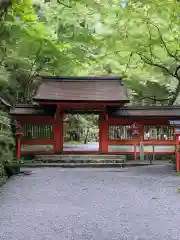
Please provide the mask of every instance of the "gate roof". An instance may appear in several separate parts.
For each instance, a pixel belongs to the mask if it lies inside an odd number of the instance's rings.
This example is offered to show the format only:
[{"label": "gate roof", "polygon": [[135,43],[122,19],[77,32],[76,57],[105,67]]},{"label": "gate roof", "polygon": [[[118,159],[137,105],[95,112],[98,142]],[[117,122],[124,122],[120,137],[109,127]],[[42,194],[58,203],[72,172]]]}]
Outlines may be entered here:
[{"label": "gate roof", "polygon": [[126,88],[124,87],[122,79],[119,77],[61,77],[41,76],[40,79],[41,79],[34,98],[35,101],[59,101],[66,102],[64,101],[75,102],[117,102],[128,103],[129,101],[127,94]]}]

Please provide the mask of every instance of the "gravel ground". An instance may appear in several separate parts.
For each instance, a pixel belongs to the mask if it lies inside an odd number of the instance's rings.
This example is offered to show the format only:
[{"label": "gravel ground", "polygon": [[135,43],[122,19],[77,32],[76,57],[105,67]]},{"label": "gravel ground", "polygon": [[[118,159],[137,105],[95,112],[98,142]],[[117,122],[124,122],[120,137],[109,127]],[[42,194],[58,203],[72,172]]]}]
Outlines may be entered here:
[{"label": "gravel ground", "polygon": [[0,188],[0,240],[93,240],[156,240],[173,240],[180,239],[180,194],[175,191],[180,185],[180,176],[173,176],[168,167],[149,166],[149,167],[122,169],[65,169],[55,168],[31,169],[33,175],[27,176],[17,176],[7,182],[7,184]]}]

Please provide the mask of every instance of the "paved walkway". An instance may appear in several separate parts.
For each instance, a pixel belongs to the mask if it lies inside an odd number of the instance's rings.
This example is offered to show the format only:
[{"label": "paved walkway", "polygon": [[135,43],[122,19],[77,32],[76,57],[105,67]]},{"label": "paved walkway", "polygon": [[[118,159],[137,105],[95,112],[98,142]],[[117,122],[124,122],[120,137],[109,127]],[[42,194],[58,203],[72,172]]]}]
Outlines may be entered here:
[{"label": "paved walkway", "polygon": [[180,176],[176,176],[170,171],[170,167],[166,166],[145,166],[147,167],[123,169],[63,169],[57,168],[31,169],[34,173],[29,176],[17,176],[10,180],[7,184],[0,188],[0,240],[93,240],[167,240],[175,240],[180,239],[180,193],[175,192],[180,185]]}]

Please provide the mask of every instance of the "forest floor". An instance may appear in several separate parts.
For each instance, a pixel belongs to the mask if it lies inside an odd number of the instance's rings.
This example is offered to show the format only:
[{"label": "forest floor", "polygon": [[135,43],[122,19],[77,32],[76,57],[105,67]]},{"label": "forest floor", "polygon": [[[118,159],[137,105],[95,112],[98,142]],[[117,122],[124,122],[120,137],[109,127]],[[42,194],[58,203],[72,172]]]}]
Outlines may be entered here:
[{"label": "forest floor", "polygon": [[0,188],[0,240],[22,240],[26,239],[31,240],[72,240],[111,240],[171,240],[180,239],[180,228],[176,227],[180,219],[180,194],[176,190],[180,187],[179,176],[175,175],[170,166],[159,166],[154,165],[139,168],[109,169],[81,169],[41,168],[31,169],[32,174],[28,176],[21,175],[12,177],[5,185]]}]

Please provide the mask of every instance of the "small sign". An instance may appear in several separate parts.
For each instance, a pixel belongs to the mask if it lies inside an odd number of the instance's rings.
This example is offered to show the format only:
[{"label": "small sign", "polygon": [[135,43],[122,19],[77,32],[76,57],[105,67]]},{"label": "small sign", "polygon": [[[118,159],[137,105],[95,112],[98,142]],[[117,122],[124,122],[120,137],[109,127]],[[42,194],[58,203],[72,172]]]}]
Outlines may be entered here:
[{"label": "small sign", "polygon": [[180,121],[176,120],[169,120],[169,124],[175,126],[180,126]]},{"label": "small sign", "polygon": [[180,134],[180,128],[175,128],[174,130],[176,134]]},{"label": "small sign", "polygon": [[136,129],[140,128],[140,125],[136,122],[134,122],[131,127],[134,129]]}]

